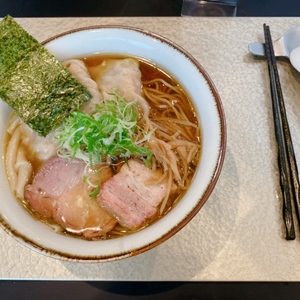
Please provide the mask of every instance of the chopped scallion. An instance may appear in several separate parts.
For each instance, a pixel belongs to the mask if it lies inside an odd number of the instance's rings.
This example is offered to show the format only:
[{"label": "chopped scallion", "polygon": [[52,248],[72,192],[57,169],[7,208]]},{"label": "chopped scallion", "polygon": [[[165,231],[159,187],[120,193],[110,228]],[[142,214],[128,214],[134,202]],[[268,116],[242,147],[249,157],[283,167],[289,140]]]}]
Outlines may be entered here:
[{"label": "chopped scallion", "polygon": [[144,133],[141,128],[137,125],[138,117],[138,110],[135,102],[127,102],[124,98],[117,94],[113,94],[113,99],[109,99],[98,105],[95,112],[90,116],[79,110],[72,112],[63,125],[57,132],[56,137],[59,143],[59,154],[64,157],[69,158],[77,158],[82,159],[91,165],[91,168],[95,164],[111,160],[116,160],[120,158],[128,159],[132,156],[146,157],[146,163],[149,164],[152,156],[151,151],[147,148],[138,145],[138,136],[150,135],[151,133]]}]

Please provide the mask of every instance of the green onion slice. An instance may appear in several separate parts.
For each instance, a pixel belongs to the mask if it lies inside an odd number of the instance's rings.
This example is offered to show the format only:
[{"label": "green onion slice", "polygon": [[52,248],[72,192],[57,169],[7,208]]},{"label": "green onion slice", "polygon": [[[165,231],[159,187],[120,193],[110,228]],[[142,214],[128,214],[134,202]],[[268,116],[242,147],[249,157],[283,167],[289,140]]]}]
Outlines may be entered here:
[{"label": "green onion slice", "polygon": [[114,93],[112,99],[106,100],[96,107],[96,111],[90,116],[79,110],[72,112],[63,125],[58,129],[55,137],[59,143],[59,155],[66,158],[79,158],[89,163],[91,167],[102,162],[108,162],[122,158],[129,159],[131,156],[146,157],[146,164],[149,164],[152,156],[151,152],[148,148],[139,146],[140,137],[144,140],[148,140],[153,131],[146,133],[137,125],[138,117],[138,109],[135,101],[128,102],[121,96]]}]

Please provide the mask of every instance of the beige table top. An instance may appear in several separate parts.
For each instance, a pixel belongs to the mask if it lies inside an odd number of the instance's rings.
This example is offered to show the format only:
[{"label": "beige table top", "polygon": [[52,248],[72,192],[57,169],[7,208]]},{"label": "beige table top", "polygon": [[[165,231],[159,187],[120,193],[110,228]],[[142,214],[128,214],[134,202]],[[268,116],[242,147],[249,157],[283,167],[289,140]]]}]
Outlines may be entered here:
[{"label": "beige table top", "polygon": [[[256,59],[248,53],[248,43],[255,41],[263,41],[263,23],[270,25],[273,39],[277,39],[289,28],[300,24],[300,18],[154,18],[150,18],[73,18],[15,19],[31,34],[41,41],[59,33],[82,26],[105,24],[122,24],[150,30],[172,40],[190,52],[203,66],[210,75],[218,90],[224,106],[227,121],[228,137],[228,146],[222,174],[212,195],[201,211],[189,224],[173,237],[156,248],[138,256],[108,263],[77,263],[53,259],[32,251],[0,230],[0,279],[56,279],[79,280],[176,280],[201,281],[205,280],[220,281],[300,281],[300,234],[297,226],[297,239],[293,241],[285,241],[279,196],[278,175],[267,66],[263,59]],[[295,71],[287,61],[279,61],[279,69],[296,155],[300,162],[300,74]]]}]

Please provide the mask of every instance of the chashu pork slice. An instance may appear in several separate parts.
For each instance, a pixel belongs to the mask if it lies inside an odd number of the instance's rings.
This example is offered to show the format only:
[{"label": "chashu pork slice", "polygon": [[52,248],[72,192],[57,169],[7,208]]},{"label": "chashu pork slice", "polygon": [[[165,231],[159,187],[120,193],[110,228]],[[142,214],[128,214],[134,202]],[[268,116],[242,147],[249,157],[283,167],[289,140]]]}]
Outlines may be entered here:
[{"label": "chashu pork slice", "polygon": [[[81,235],[88,239],[96,239],[104,236],[113,229],[118,221],[99,205],[95,198],[88,197],[90,192],[87,185],[84,181],[84,176],[89,175],[93,176],[89,171],[84,162],[79,160],[74,159],[71,163],[60,157],[54,156],[44,164],[33,180],[33,182],[25,187],[25,198],[30,204],[32,208],[47,218],[52,218],[64,228],[71,232]],[[102,182],[106,180],[113,175],[110,168],[103,168],[98,173]]]},{"label": "chashu pork slice", "polygon": [[136,229],[142,226],[146,220],[153,216],[156,212],[158,206],[166,195],[166,182],[154,183],[158,175],[158,174],[136,160],[130,159],[127,164],[124,164],[120,170],[120,172],[109,179],[101,186],[101,190],[98,196],[98,200],[103,207],[117,218],[120,224],[131,229]]}]

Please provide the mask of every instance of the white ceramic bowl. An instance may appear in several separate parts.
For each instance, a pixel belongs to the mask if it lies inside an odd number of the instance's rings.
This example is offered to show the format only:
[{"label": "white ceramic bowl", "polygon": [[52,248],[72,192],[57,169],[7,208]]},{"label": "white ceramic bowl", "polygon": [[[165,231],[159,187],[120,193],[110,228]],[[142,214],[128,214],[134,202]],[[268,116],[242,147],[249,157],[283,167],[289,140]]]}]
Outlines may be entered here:
[{"label": "white ceramic bowl", "polygon": [[[111,240],[99,241],[88,241],[64,236],[53,232],[44,225],[30,216],[11,194],[4,171],[3,160],[3,147],[1,147],[0,188],[1,199],[0,204],[0,212],[1,226],[12,236],[32,249],[52,257],[78,261],[108,261],[132,256],[153,248],[175,234],[192,219],[204,204],[210,195],[218,179],[224,159],[226,144],[226,131],[224,114],[220,98],[211,80],[206,72],[198,62],[182,48],[170,41],[160,36],[147,31],[135,28],[115,26],[98,26],[78,29],[58,35],[44,42],[45,47],[60,60],[98,53],[110,53],[134,55],[152,61],[177,79],[188,93],[192,100],[200,121],[203,141],[201,158],[192,183],[189,189],[176,207],[159,221],[145,229],[132,235]],[[4,102],[0,100],[0,140],[3,141],[4,132],[11,110]]]}]

